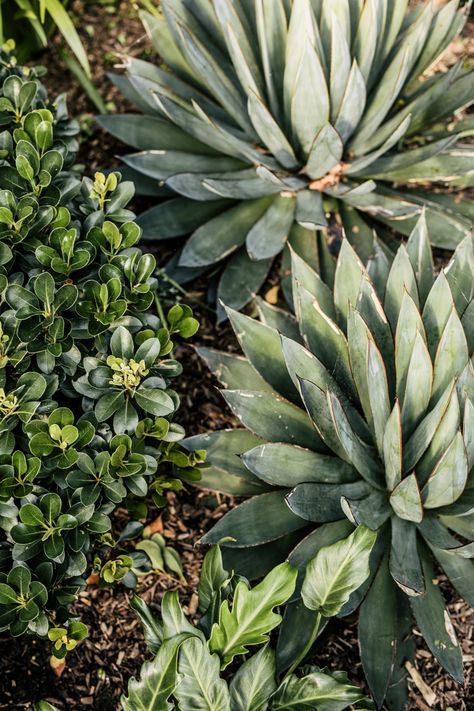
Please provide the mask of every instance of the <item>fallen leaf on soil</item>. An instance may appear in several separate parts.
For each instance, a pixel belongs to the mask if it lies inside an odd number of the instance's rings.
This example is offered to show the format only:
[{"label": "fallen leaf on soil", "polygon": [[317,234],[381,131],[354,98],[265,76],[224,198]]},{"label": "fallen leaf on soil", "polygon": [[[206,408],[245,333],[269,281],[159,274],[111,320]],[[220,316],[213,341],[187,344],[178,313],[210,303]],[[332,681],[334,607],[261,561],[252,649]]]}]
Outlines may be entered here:
[{"label": "fallen leaf on soil", "polygon": [[415,667],[408,661],[405,664],[405,668],[406,668],[411,678],[415,684],[422,695],[427,704],[431,707],[437,702],[437,697],[433,690],[427,685]]},{"label": "fallen leaf on soil", "polygon": [[50,658],[50,666],[56,676],[59,678],[61,677],[66,667],[66,663],[65,659],[58,659],[52,655]]}]

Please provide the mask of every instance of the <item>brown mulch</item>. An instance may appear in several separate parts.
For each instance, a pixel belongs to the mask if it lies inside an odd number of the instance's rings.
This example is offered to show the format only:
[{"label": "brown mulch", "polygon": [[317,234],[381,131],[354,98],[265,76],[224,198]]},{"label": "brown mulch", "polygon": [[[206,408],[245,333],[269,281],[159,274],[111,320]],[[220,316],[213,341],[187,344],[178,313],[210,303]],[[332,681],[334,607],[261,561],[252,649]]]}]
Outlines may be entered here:
[{"label": "brown mulch", "polygon": [[[32,709],[35,702],[45,698],[60,709],[99,709],[103,711],[119,710],[119,696],[126,690],[128,679],[137,673],[146,654],[146,647],[138,620],[127,604],[132,593],[119,585],[112,589],[101,589],[92,585],[82,594],[75,610],[89,627],[90,635],[67,659],[67,667],[59,679],[49,667],[47,644],[34,639],[24,638],[12,640],[0,635],[0,710]],[[169,507],[163,513],[164,535],[181,555],[184,565],[186,584],[158,576],[148,576],[140,582],[137,592],[156,610],[164,590],[177,589],[187,612],[194,615],[196,602],[195,592],[202,554],[197,544],[202,535],[234,503],[231,499],[190,488],[177,496],[171,495]],[[79,29],[91,62],[95,85],[111,110],[123,111],[129,108],[106,77],[121,52],[143,57],[147,44],[133,1],[101,2],[77,0],[71,5],[80,22]],[[466,672],[466,689],[460,690],[438,665],[415,629],[417,643],[416,668],[428,688],[419,689],[412,681],[410,708],[422,711],[474,711],[474,611],[453,596],[448,586],[445,591],[452,619],[462,645]],[[190,346],[179,346],[178,357],[185,369],[177,384],[182,400],[180,419],[189,433],[234,426],[234,420],[224,406],[215,382]],[[92,119],[95,109],[76,82],[72,81],[53,49],[39,59],[48,66],[49,74],[46,81],[53,95],[67,90],[71,114],[80,115],[84,138],[80,158],[89,174],[100,168],[116,166],[123,147],[96,127]],[[357,644],[357,617],[336,621],[322,637],[314,661],[321,666],[345,669],[353,681],[364,687],[364,679]],[[216,328],[214,316],[205,306],[206,280],[199,280],[188,293],[187,301],[194,308],[201,323],[201,331],[192,341],[196,344],[235,350],[235,342],[228,324]],[[467,38],[456,42],[443,60],[450,64],[464,52],[474,53],[472,23]]]}]

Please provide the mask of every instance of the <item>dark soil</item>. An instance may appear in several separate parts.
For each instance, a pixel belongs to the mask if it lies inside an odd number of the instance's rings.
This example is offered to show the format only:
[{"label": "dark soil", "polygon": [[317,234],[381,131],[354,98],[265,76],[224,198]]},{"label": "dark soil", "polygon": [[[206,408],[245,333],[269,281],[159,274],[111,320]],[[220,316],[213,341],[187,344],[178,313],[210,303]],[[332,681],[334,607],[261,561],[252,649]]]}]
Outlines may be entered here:
[{"label": "dark soil", "polygon": [[[61,709],[96,709],[114,711],[119,709],[119,697],[126,690],[128,679],[137,674],[147,652],[140,626],[128,603],[132,593],[119,585],[112,589],[102,589],[92,585],[81,595],[75,611],[89,625],[90,635],[67,659],[67,667],[59,679],[50,668],[47,644],[37,640],[0,638],[0,710],[32,709],[35,702],[44,698]],[[160,576],[148,576],[141,581],[137,591],[155,609],[165,589],[177,589],[187,612],[196,613],[196,589],[202,553],[198,543],[204,531],[233,504],[232,499],[190,488],[178,496],[172,495],[162,517],[164,535],[182,556],[187,584]],[[79,0],[73,3],[73,11],[79,19],[78,27],[90,58],[95,85],[111,110],[126,111],[128,107],[106,76],[120,55],[126,53],[144,57],[148,51],[146,39],[133,2],[119,1],[86,2]],[[474,711],[474,612],[464,602],[448,597],[450,614],[462,645],[466,674],[466,688],[461,690],[437,664],[415,628],[418,646],[415,669],[411,670],[411,709],[449,711]],[[52,95],[67,91],[71,113],[81,116],[84,137],[80,158],[89,174],[99,169],[118,166],[123,147],[96,127],[93,121],[94,106],[64,68],[53,47],[39,59],[48,67],[49,74],[46,80]],[[215,382],[190,346],[180,346],[177,356],[185,368],[178,385],[182,399],[180,420],[190,434],[235,425],[220,396]],[[365,687],[357,643],[357,620],[355,616],[341,621],[335,621],[321,639],[315,658],[317,665],[346,670],[353,681]],[[216,345],[229,351],[237,348],[229,326],[216,327],[214,315],[205,304],[206,282],[202,279],[187,293],[186,300],[194,309],[201,322],[201,329],[192,342],[196,345]],[[466,51],[473,55],[474,35],[472,24],[465,39],[456,42],[444,61],[449,63]],[[118,511],[118,518],[125,516],[125,512]]]}]

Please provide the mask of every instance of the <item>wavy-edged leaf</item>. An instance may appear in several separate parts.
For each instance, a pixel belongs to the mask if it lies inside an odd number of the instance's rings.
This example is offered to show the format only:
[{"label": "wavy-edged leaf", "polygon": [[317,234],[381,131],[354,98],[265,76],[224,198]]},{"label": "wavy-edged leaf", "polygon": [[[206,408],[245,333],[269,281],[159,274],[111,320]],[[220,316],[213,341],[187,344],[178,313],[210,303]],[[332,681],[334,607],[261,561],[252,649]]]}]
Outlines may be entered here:
[{"label": "wavy-edged leaf", "polygon": [[218,623],[213,626],[209,643],[210,650],[220,655],[222,669],[231,663],[235,656],[246,652],[249,645],[261,644],[267,641],[269,632],[281,623],[281,616],[273,612],[273,608],[286,602],[294,590],[297,572],[288,562],[281,564],[268,573],[261,583],[250,590],[245,582],[240,581],[236,587],[231,608],[228,601],[223,602],[220,611]]},{"label": "wavy-edged leaf", "polygon": [[177,682],[177,657],[179,650],[179,646],[183,639],[177,638],[164,642],[153,660],[145,663],[140,669],[140,679],[131,678],[128,685],[128,697],[122,696],[121,703],[124,711],[165,711],[170,711],[173,707],[169,700],[170,696],[175,690]]}]

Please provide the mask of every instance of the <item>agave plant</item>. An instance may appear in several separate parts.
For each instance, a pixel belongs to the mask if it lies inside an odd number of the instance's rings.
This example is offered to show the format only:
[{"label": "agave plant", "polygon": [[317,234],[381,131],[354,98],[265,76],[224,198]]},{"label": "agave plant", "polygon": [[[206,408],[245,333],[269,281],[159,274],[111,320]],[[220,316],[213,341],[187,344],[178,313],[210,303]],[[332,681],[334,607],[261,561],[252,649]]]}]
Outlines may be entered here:
[{"label": "agave plant", "polygon": [[407,13],[408,0],[253,0],[162,0],[162,16],[143,15],[151,40],[165,67],[129,58],[125,72],[113,80],[144,115],[103,116],[99,121],[108,130],[140,151],[123,157],[141,189],[148,194],[178,194],[140,216],[146,239],[166,239],[193,233],[170,267],[175,277],[184,280],[217,263],[226,262],[217,290],[218,299],[239,310],[260,288],[275,257],[284,251],[283,274],[289,266],[289,244],[317,269],[327,256],[320,232],[333,214],[364,261],[373,251],[373,219],[409,235],[425,205],[432,243],[452,250],[470,230],[473,206],[416,185],[469,183],[473,157],[472,148],[456,142],[472,130],[472,120],[450,123],[454,113],[474,100],[473,75],[462,63],[428,78],[424,75],[463,26],[467,10],[456,0],[443,5],[428,2]]},{"label": "agave plant", "polygon": [[[401,245],[391,265],[380,248],[365,268],[346,239],[342,242],[332,290],[299,256],[293,255],[293,292],[297,318],[261,304],[262,322],[229,309],[229,316],[247,359],[206,349],[201,354],[228,389],[222,394],[245,428],[208,434],[187,439],[188,446],[206,447],[211,467],[202,482],[205,486],[252,497],[225,515],[203,539],[207,544],[223,540],[225,564],[250,577],[259,575],[285,556],[302,570],[321,544],[342,537],[353,524],[363,523],[378,534],[372,555],[370,580],[345,608],[346,614],[360,605],[359,638],[363,665],[375,699],[380,706],[386,697],[393,709],[403,708],[403,662],[414,653],[409,634],[413,616],[434,656],[460,684],[463,679],[461,651],[436,581],[436,565],[440,565],[460,595],[473,605],[474,503],[474,377],[472,358],[474,343],[474,261],[472,236],[462,240],[448,266],[435,277],[426,224],[422,217],[405,246]],[[307,613],[297,600],[287,615],[288,631],[279,648],[279,664],[284,668],[307,635]]]}]

